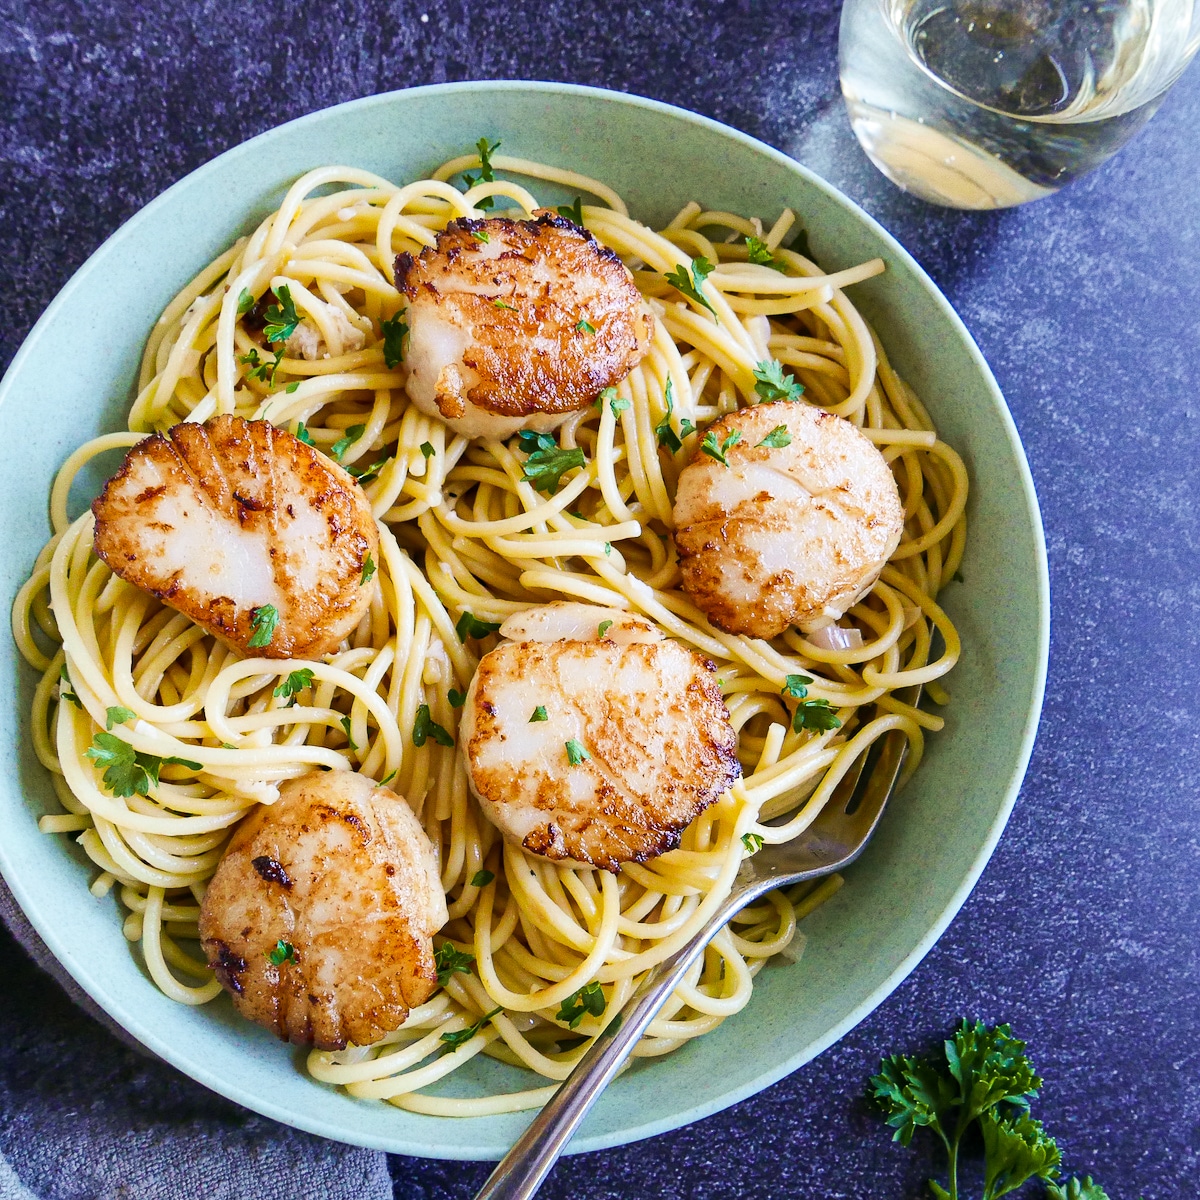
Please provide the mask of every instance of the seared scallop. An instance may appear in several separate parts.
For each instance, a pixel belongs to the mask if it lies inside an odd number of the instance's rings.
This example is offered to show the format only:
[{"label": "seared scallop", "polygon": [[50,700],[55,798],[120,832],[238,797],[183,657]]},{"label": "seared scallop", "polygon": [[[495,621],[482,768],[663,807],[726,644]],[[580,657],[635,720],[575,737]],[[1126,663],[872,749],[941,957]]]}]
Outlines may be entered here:
[{"label": "seared scallop", "polygon": [[740,776],[735,737],[715,676],[713,664],[677,642],[668,640],[652,622],[620,611],[566,603],[511,616],[500,631],[510,638],[482,658],[467,695],[459,733],[471,787],[486,815],[504,835],[535,854],[618,871],[623,862],[642,862],[677,846],[685,827]]},{"label": "seared scallop", "polygon": [[313,448],[268,423],[223,414],[204,423],[181,423],[136,445],[94,503],[96,553],[124,580],[158,597],[237,650],[273,658],[313,658],[333,650],[355,628],[368,607],[376,585],[362,582],[368,556],[378,563],[378,530],[365,496],[352,477]]},{"label": "seared scallop", "polygon": [[289,1041],[331,1049],[371,1044],[399,1026],[412,1008],[424,1002],[438,986],[431,937],[448,920],[432,844],[405,799],[359,774],[339,772],[313,772],[282,785],[277,803],[258,808],[238,826],[204,896],[198,928],[209,963],[240,1013]]},{"label": "seared scallop", "polygon": [[628,374],[647,352],[650,329],[643,302],[631,274],[614,252],[600,245],[588,231],[563,218],[541,209],[535,221],[500,218],[452,221],[438,237],[436,248],[397,256],[396,285],[408,300],[407,391],[418,408],[467,436],[505,438],[523,427],[546,433]]},{"label": "seared scallop", "polygon": [[810,632],[836,621],[872,587],[903,533],[903,512],[893,474],[877,448],[849,421],[802,402],[779,402],[741,409],[716,421],[704,439],[723,452],[728,465],[700,450],[680,475],[674,509],[675,532],[684,588],[714,624],[727,631],[770,639],[793,625]]}]

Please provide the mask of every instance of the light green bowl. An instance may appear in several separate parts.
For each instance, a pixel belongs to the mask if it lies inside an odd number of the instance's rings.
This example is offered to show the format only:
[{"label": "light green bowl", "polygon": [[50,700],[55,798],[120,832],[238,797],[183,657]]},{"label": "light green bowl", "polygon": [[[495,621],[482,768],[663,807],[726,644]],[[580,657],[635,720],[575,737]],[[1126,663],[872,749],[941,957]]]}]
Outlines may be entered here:
[{"label": "light green bowl", "polygon": [[[843,890],[807,922],[808,948],[798,965],[771,964],[760,976],[749,1008],[667,1058],[638,1064],[609,1089],[571,1146],[576,1151],[611,1146],[678,1127],[749,1096],[808,1061],[860,1021],[914,968],[960,907],[997,843],[1027,764],[1042,698],[1048,639],[1048,585],[1042,529],[1030,474],[1005,402],[971,337],[937,289],[904,250],[857,206],[783,155],[730,128],[662,104],[591,89],[540,83],[467,83],[423,88],[365,99],[305,117],[231,150],[169,189],[114,234],[75,275],[32,331],[0,387],[0,440],[20,458],[0,479],[4,526],[3,597],[9,604],[48,534],[47,497],[54,471],[81,441],[124,425],[142,345],[161,309],[193,274],[280,202],[287,185],[308,168],[333,162],[363,167],[400,182],[419,177],[486,136],[514,154],[578,170],[614,185],[642,221],[663,224],[687,201],[773,220],[785,205],[799,211],[817,259],[832,270],[881,255],[888,271],[851,291],[899,370],[926,401],[945,439],[963,454],[971,474],[970,539],[961,582],[943,596],[966,647],[949,684],[954,700],[915,780],[897,799]],[[460,1120],[413,1115],[381,1103],[359,1101],[311,1081],[301,1071],[302,1055],[237,1017],[224,999],[198,1010],[178,1005],[158,993],[123,937],[114,898],[97,901],[86,890],[93,872],[70,839],[38,834],[36,817],[57,808],[47,774],[33,756],[26,722],[35,678],[5,638],[3,686],[14,701],[0,717],[6,781],[0,787],[0,868],[31,921],[69,973],[131,1034],[193,1078],[253,1110],[331,1138],[413,1155],[469,1159],[498,1158],[528,1120],[527,1114]],[[537,1085],[528,1073],[478,1057],[446,1083],[446,1093],[471,1094]],[[73,499],[79,512],[101,475],[94,475]],[[571,198],[542,186],[551,204]]]}]

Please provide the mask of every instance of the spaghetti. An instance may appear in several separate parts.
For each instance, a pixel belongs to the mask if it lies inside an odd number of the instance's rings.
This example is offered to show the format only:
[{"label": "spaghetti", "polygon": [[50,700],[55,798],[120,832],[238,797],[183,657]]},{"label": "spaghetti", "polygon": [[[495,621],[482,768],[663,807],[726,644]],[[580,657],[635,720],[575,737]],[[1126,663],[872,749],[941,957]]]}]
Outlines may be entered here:
[{"label": "spaghetti", "polygon": [[[356,168],[326,167],[303,175],[261,225],[204,269],[167,307],[147,342],[128,430],[94,439],[67,458],[50,494],[53,535],[15,601],[12,627],[23,656],[41,673],[32,713],[33,742],[64,811],[40,818],[44,832],[73,834],[99,869],[92,894],[118,889],[127,939],[139,943],[154,984],[183,1004],[207,1003],[221,988],[192,950],[200,901],[231,829],[254,804],[272,801],[280,781],[318,767],[358,770],[407,796],[436,849],[451,919],[439,937],[469,969],[448,971],[443,988],[377,1045],[308,1055],[314,1078],[415,1111],[445,1115],[493,1114],[542,1104],[555,1084],[479,1099],[448,1099],[424,1090],[482,1051],[557,1082],[628,998],[645,972],[688,940],[729,891],[746,854],[801,834],[869,743],[895,728],[910,740],[909,772],[919,764],[924,734],[943,722],[899,700],[897,690],[918,683],[944,703],[938,679],[955,665],[960,640],[935,597],[959,566],[965,539],[966,471],[843,291],[884,269],[879,259],[832,275],[783,242],[795,220],[786,210],[768,231],[756,220],[688,205],[659,233],[631,219],[619,196],[597,181],[521,159],[492,156],[492,167],[596,197],[580,210],[588,229],[628,263],[654,317],[650,351],[608,402],[573,414],[558,432],[562,448],[582,448],[586,466],[547,496],[525,479],[517,442],[467,441],[410,405],[399,370],[388,365],[383,329],[401,307],[391,268],[398,252],[419,253],[452,218],[479,216],[482,202],[532,216],[537,200],[512,180],[476,181],[463,193],[449,181],[481,161],[469,155],[403,187]],[[745,777],[687,828],[680,848],[617,875],[550,862],[502,841],[474,804],[458,748],[411,736],[419,712],[454,733],[457,700],[492,641],[456,633],[555,598],[637,611],[716,662]],[[239,657],[180,614],[117,578],[92,552],[93,516],[68,517],[70,483],[89,459],[183,420],[202,421],[222,412],[266,420],[299,432],[360,475],[380,530],[379,588],[368,614],[338,652],[304,663]],[[719,632],[685,596],[670,538],[673,484],[710,421],[756,399],[756,366],[774,358],[806,387],[806,399],[856,423],[894,467],[904,505],[906,533],[877,585],[842,622],[862,635],[841,649],[793,631],[769,642]],[[739,914],[712,942],[634,1052],[643,1058],[667,1053],[745,1007],[756,974],[773,955],[796,956],[799,921],[841,885],[839,877],[770,896]],[[285,283],[298,312],[325,340],[325,357],[261,364],[245,319],[249,305]],[[115,730],[155,786],[115,796],[88,751],[115,718]],[[809,695],[834,707],[841,727],[820,732],[794,728],[781,692],[794,674],[810,676]],[[667,282],[666,274],[703,256],[715,265],[691,302]],[[313,674],[301,690],[282,686],[300,668]]]}]

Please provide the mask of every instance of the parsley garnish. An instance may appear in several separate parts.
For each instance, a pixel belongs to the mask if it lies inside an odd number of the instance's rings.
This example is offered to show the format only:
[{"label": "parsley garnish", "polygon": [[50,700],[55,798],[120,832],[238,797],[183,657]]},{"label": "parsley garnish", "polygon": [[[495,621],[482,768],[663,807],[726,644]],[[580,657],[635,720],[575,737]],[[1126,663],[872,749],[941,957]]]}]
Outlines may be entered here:
[{"label": "parsley garnish", "polygon": [[470,235],[481,243],[486,244],[490,241],[490,237],[486,232],[478,230],[472,230]]},{"label": "parsley garnish", "polygon": [[[485,138],[480,138],[476,145],[481,162],[481,169],[479,175],[473,176],[464,172],[463,179],[468,190],[473,187],[479,182],[494,182],[494,173],[491,164],[490,157],[500,146],[500,141],[490,146]],[[488,196],[479,201],[476,207],[481,210],[490,210],[494,204],[494,197]]]},{"label": "parsley garnish", "polygon": [[302,668],[289,673],[285,680],[273,689],[273,696],[283,698],[290,698],[294,700],[298,693],[311,686],[313,679],[313,671],[309,668]]},{"label": "parsley garnish", "polygon": [[787,675],[782,693],[797,699],[803,699],[807,694],[807,685],[813,682],[813,678],[800,674]]},{"label": "parsley garnish", "polygon": [[379,781],[379,786],[383,787],[388,785],[397,776],[398,771],[394,769],[383,779]]},{"label": "parsley garnish", "polygon": [[366,425],[359,424],[348,427],[344,432],[343,436],[333,443],[330,449],[330,456],[340,464],[345,451],[365,433]]},{"label": "parsley garnish", "polygon": [[619,418],[622,413],[631,407],[631,401],[627,398],[614,395],[610,400],[610,409],[615,419]]},{"label": "parsley garnish", "polygon": [[383,336],[383,346],[385,363],[388,368],[394,368],[403,361],[403,340],[410,329],[402,318],[403,314],[398,312],[389,319],[381,319],[381,329]]},{"label": "parsley garnish", "polygon": [[741,840],[748,853],[752,855],[757,853],[762,848],[764,841],[762,836],[752,832],[748,832],[742,835]]},{"label": "parsley garnish", "polygon": [[573,205],[561,205],[556,208],[559,215],[571,221],[578,226],[582,227],[584,223],[582,213],[582,205],[580,196],[576,196]]},{"label": "parsley garnish", "polygon": [[794,714],[792,725],[793,732],[809,731],[826,732],[841,727],[841,722],[835,711],[828,701],[823,699],[806,699],[799,704]]},{"label": "parsley garnish", "polygon": [[606,1002],[600,985],[597,981],[593,981],[577,991],[561,1003],[559,1011],[556,1015],[558,1020],[567,1022],[570,1028],[575,1029],[580,1023],[585,1013],[598,1017],[604,1014]]},{"label": "parsley garnish", "polygon": [[470,881],[471,886],[479,888],[483,888],[492,882],[495,878],[494,873],[486,869],[481,869],[474,874]]},{"label": "parsley garnish", "polygon": [[376,571],[376,565],[370,552],[368,552],[362,567],[360,578],[360,586],[366,586],[372,579]]},{"label": "parsley garnish", "polygon": [[480,1018],[477,1022],[463,1030],[441,1034],[440,1040],[447,1043],[452,1049],[456,1049],[469,1041],[478,1034],[484,1025],[493,1017],[503,1011],[502,1006],[498,1006]]},{"label": "parsley garnish", "polygon": [[254,347],[245,355],[239,356],[239,362],[249,366],[247,374],[248,378],[256,379],[274,387],[275,376],[284,356],[283,351],[277,353],[273,362],[262,359]]},{"label": "parsley garnish", "polygon": [[908,1146],[917,1127],[926,1126],[942,1141],[948,1156],[948,1190],[932,1179],[929,1186],[936,1200],[959,1200],[958,1160],[961,1143],[973,1124],[978,1123],[985,1154],[982,1200],[997,1200],[1033,1178],[1046,1181],[1046,1200],[1107,1200],[1104,1191],[1089,1178],[1054,1184],[1061,1158],[1057,1144],[1027,1112],[1042,1084],[1025,1052],[1025,1043],[1013,1037],[1007,1023],[991,1027],[965,1021],[944,1044],[944,1055],[891,1056],[882,1060],[879,1074],[871,1078],[870,1096],[883,1111],[888,1125],[895,1128],[894,1140]]},{"label": "parsley garnish", "polygon": [[431,443],[425,440],[419,447],[423,457],[427,460],[436,453],[435,449]]},{"label": "parsley garnish", "polygon": [[295,392],[300,385],[300,381],[295,381],[285,386],[285,393],[291,394]]},{"label": "parsley garnish", "polygon": [[575,326],[576,331],[588,334],[595,334],[595,327],[586,320],[586,318],[581,318]]},{"label": "parsley garnish", "polygon": [[691,274],[681,263],[673,271],[664,274],[668,283],[716,316],[713,306],[700,290],[704,282],[714,269],[714,265],[702,256],[693,260]]},{"label": "parsley garnish", "polygon": [[509,311],[516,311],[515,306],[508,304],[503,300],[498,298],[493,301],[493,306],[499,309]]},{"label": "parsley garnish", "polygon": [[495,623],[480,620],[468,611],[464,611],[455,626],[457,634],[461,643],[465,643],[470,638],[479,639],[499,630],[501,623]]},{"label": "parsley garnish", "polygon": [[533,711],[528,723],[533,723],[544,722],[548,720],[548,716],[546,708],[542,705],[537,705]]},{"label": "parsley garnish", "polygon": [[786,425],[781,424],[776,427],[756,445],[757,447],[782,448],[791,444],[792,439]]},{"label": "parsley garnish", "polygon": [[247,288],[243,288],[239,294],[237,305],[237,311],[238,315],[243,315],[249,311],[255,304],[255,299],[252,293]]},{"label": "parsley garnish", "polygon": [[658,444],[665,447],[673,454],[683,447],[681,438],[687,437],[695,431],[695,425],[688,419],[681,420],[680,427],[680,433],[676,434],[671,424],[671,418],[674,406],[672,381],[668,378],[664,393],[666,405],[666,413],[656,427],[656,433]]},{"label": "parsley garnish", "polygon": [[567,754],[569,762],[572,766],[579,765],[584,761],[591,758],[590,754],[578,739],[570,739],[565,744]]},{"label": "parsley garnish", "polygon": [[466,694],[455,689],[451,688],[448,693],[448,699],[452,708],[456,709],[461,707],[465,704]]},{"label": "parsley garnish", "polygon": [[71,690],[71,683],[65,662],[60,669],[60,679],[62,682],[59,693],[61,699],[74,704],[81,709],[84,707],[81,700],[75,692]]},{"label": "parsley garnish", "polygon": [[136,714],[131,710],[122,706],[113,706],[106,709],[106,730],[112,731],[114,724],[121,725],[136,718]]},{"label": "parsley garnish", "polygon": [[529,455],[523,465],[523,480],[532,483],[535,489],[552,495],[561,485],[561,477],[567,470],[585,467],[586,459],[582,448],[561,449],[551,434],[522,430],[517,434],[521,449]]},{"label": "parsley garnish", "polygon": [[270,644],[279,622],[279,615],[277,609],[273,606],[268,604],[252,609],[250,614],[253,633],[247,644],[249,648],[261,648]]},{"label": "parsley garnish", "polygon": [[299,422],[295,434],[298,440],[311,447],[315,447],[315,443],[310,435],[304,422]]},{"label": "parsley garnish", "polygon": [[782,273],[786,273],[786,266],[772,256],[770,249],[765,242],[755,236],[750,236],[745,239],[748,252],[748,262],[759,265],[763,265]]},{"label": "parsley garnish", "polygon": [[428,737],[432,737],[437,744],[448,747],[454,745],[454,738],[445,728],[431,719],[429,704],[423,704],[418,707],[412,735],[413,744],[418,747],[424,746]]},{"label": "parsley garnish", "polygon": [[286,961],[296,961],[295,950],[293,945],[280,939],[273,950],[269,951],[267,956],[273,965],[280,966]]},{"label": "parsley garnish", "polygon": [[267,308],[264,314],[265,321],[264,334],[270,343],[286,342],[295,331],[300,321],[297,311],[291,297],[288,285],[284,284],[277,287],[272,287],[272,291],[278,302]]},{"label": "parsley garnish", "polygon": [[471,964],[475,961],[472,953],[460,952],[451,942],[445,941],[437,949],[434,954],[438,985],[444,987],[454,973],[470,974]]},{"label": "parsley garnish", "polygon": [[598,624],[598,637],[602,639],[604,638],[608,630],[613,624],[613,620],[609,619],[606,619]]},{"label": "parsley garnish", "polygon": [[347,472],[353,476],[362,486],[374,480],[390,460],[390,456],[386,456],[369,465],[357,464],[351,464],[346,467]]},{"label": "parsley garnish", "polygon": [[345,734],[349,748],[353,752],[357,752],[359,747],[354,740],[352,734],[352,721],[349,715],[341,717],[339,722]]},{"label": "parsley garnish", "polygon": [[742,436],[740,431],[735,430],[726,437],[722,442],[718,444],[715,431],[709,430],[705,434],[700,447],[701,452],[707,455],[726,467],[730,466],[725,453],[740,441]]},{"label": "parsley garnish", "polygon": [[167,764],[181,765],[195,771],[202,771],[202,764],[175,757],[164,758],[139,752],[114,734],[105,732],[94,735],[93,745],[85,751],[85,756],[92,759],[97,768],[104,768],[103,782],[112,795],[119,797],[149,796],[151,785],[158,786],[161,767]]},{"label": "parsley garnish", "polygon": [[782,364],[776,359],[757,363],[753,373],[756,382],[755,389],[761,403],[778,400],[799,401],[804,390],[803,385],[799,384],[791,373],[785,375]]}]

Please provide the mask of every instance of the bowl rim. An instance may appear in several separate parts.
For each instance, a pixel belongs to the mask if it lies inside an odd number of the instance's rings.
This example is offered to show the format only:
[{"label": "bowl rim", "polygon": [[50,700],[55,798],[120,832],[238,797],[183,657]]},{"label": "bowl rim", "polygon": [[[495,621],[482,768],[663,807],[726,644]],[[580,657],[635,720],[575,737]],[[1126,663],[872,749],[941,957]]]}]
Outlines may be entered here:
[{"label": "bowl rim", "polygon": [[[1032,754],[1045,692],[1050,641],[1050,585],[1043,523],[1032,474],[1008,405],[985,358],[956,311],[924,269],[890,232],[851,198],[794,159],[757,138],[699,113],[636,94],[585,85],[538,80],[505,79],[460,81],[389,90],[318,109],[271,128],[233,146],[184,175],[122,222],[74,271],[27,334],[0,382],[0,405],[4,404],[44,328],[52,324],[95,260],[138,232],[139,226],[178,193],[223,170],[238,156],[252,156],[260,145],[286,130],[295,130],[326,119],[330,113],[386,107],[402,96],[505,92],[583,96],[645,110],[715,132],[786,168],[855,216],[915,278],[945,320],[988,388],[1014,458],[1033,537],[1037,614],[1036,661],[1029,701],[1012,773],[995,816],[961,882],[922,938],[873,991],[819,1038],[746,1082],[687,1108],[610,1133],[588,1135],[585,1124],[565,1151],[574,1154],[624,1145],[691,1124],[754,1095],[805,1065],[852,1030],[908,977],[957,915],[990,859],[1012,811]],[[202,1060],[179,1061],[178,1049],[120,1004],[95,994],[87,967],[66,949],[55,925],[46,923],[7,854],[4,839],[0,838],[0,871],[20,907],[57,962],[109,1016],[153,1053],[216,1093],[285,1125],[330,1138],[329,1128],[206,1068]],[[355,1144],[391,1152],[461,1159],[497,1157],[459,1145],[415,1146],[364,1133]]]}]

